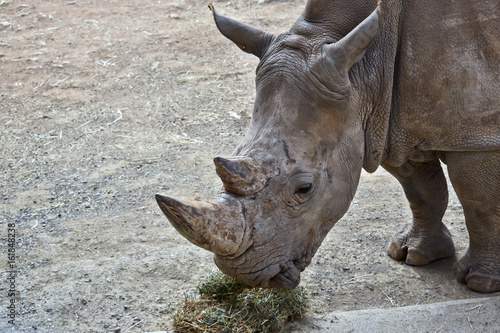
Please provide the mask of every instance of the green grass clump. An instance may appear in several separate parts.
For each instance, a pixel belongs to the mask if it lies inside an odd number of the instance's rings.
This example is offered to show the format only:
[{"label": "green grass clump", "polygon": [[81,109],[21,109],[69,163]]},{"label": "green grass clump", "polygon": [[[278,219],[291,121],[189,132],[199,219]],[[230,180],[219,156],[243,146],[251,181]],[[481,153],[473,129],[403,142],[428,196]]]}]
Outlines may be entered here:
[{"label": "green grass clump", "polygon": [[175,332],[183,333],[188,332],[225,332],[230,333],[234,332],[247,333],[259,332],[266,333],[282,332],[286,323],[304,315],[309,307],[309,298],[305,288],[299,287],[293,290],[271,289],[252,288],[220,272],[213,272],[200,282],[197,289],[199,296],[193,299],[185,298],[184,302],[180,304],[173,316],[173,325]]}]

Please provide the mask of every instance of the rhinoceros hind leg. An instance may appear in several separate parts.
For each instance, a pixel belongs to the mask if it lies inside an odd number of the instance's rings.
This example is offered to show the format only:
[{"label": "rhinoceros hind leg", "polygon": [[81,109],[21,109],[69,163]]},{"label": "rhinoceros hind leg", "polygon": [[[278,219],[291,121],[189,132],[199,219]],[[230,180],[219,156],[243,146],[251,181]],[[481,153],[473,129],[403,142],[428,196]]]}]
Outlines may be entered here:
[{"label": "rhinoceros hind leg", "polygon": [[404,261],[411,265],[424,265],[437,260],[450,257],[456,253],[450,232],[442,222],[442,218],[446,209],[448,201],[448,193],[446,181],[439,160],[426,163],[410,162],[399,168],[383,165],[384,168],[397,178],[403,187],[411,208],[413,216],[412,224],[393,236],[387,250],[388,254],[396,260]]},{"label": "rhinoceros hind leg", "polygon": [[460,282],[465,282],[470,289],[480,292],[491,292],[500,291],[500,168],[500,151],[487,151],[485,152],[467,152],[447,153],[446,158],[451,181],[462,204],[469,236],[469,248],[465,255],[458,261],[457,277]]}]

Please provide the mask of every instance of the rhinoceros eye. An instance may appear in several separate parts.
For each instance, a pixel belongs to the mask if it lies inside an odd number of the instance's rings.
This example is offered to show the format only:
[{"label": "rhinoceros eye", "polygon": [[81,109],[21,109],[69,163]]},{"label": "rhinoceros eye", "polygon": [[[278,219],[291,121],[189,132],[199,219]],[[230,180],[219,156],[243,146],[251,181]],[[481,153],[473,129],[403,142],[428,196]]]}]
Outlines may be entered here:
[{"label": "rhinoceros eye", "polygon": [[305,194],[309,192],[312,188],[313,183],[309,183],[307,184],[301,185],[297,191],[296,190],[296,194]]},{"label": "rhinoceros eye", "polygon": [[307,201],[313,194],[314,185],[315,179],[314,175],[307,173],[301,173],[297,174],[291,178],[292,187],[291,189],[291,193],[296,202],[303,203]]}]

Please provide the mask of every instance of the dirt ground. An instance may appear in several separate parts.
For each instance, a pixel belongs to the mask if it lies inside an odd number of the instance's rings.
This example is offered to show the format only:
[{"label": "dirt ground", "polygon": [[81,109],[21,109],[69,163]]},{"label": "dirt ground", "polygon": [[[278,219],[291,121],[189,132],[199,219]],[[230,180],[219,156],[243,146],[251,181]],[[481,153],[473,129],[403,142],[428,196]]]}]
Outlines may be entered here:
[{"label": "dirt ground", "polygon": [[[0,323],[17,332],[149,332],[170,329],[170,315],[177,302],[194,291],[198,280],[215,267],[210,253],[189,243],[170,226],[155,203],[154,194],[158,192],[183,198],[211,198],[222,186],[211,163],[214,156],[229,156],[243,136],[249,122],[254,96],[254,75],[257,59],[242,52],[219,34],[204,0],[161,0],[149,1],[115,0],[61,1],[0,0],[0,123],[2,128],[0,158],[0,237],[2,271]],[[373,174],[364,173],[355,199],[348,214],[335,226],[302,276],[302,283],[313,295],[312,317],[326,312],[410,305],[484,296],[469,290],[455,279],[456,259],[450,259],[423,267],[411,267],[390,259],[384,251],[390,237],[411,219],[402,189],[386,172],[380,170]],[[214,1],[219,11],[273,32],[285,31],[302,11],[305,1],[235,1]],[[468,242],[461,206],[452,193],[445,221],[454,238],[458,257],[464,253]],[[15,260],[8,259],[9,230],[15,229]],[[11,286],[6,280],[11,269],[17,272],[14,283],[16,297],[7,297]],[[7,324],[10,304],[16,305],[15,326]]]}]

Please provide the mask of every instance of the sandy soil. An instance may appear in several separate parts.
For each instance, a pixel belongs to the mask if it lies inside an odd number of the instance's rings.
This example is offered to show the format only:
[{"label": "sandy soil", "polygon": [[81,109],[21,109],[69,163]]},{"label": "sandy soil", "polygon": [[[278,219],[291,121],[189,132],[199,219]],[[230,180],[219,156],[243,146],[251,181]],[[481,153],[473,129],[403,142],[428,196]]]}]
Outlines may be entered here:
[{"label": "sandy soil", "polygon": [[[212,158],[217,155],[228,156],[241,139],[249,122],[254,96],[254,75],[257,59],[242,52],[219,34],[204,1],[192,0],[148,1],[114,0],[62,1],[0,1],[0,122],[2,130],[0,157],[0,234],[2,281],[0,285],[0,324],[10,327],[7,307],[14,301],[16,313],[14,332],[146,332],[170,329],[170,314],[179,300],[193,291],[198,280],[214,267],[211,254],[188,243],[168,223],[156,205],[153,194],[159,192],[183,198],[212,197],[221,186],[212,166]],[[445,260],[425,267],[411,267],[390,259],[384,251],[390,237],[411,219],[403,193],[396,181],[382,170],[372,174],[364,174],[356,197],[349,212],[329,234],[311,264],[303,274],[303,283],[314,294],[311,316],[331,311],[391,307],[483,296],[468,290],[455,279],[456,259]],[[305,1],[235,1],[215,1],[219,11],[273,32],[285,31],[302,11]],[[468,243],[461,207],[453,194],[445,220],[455,240],[458,256],[462,255]],[[5,281],[12,264],[17,272],[14,297],[6,297],[11,286]],[[9,225],[15,230],[15,261],[8,259]]]}]

